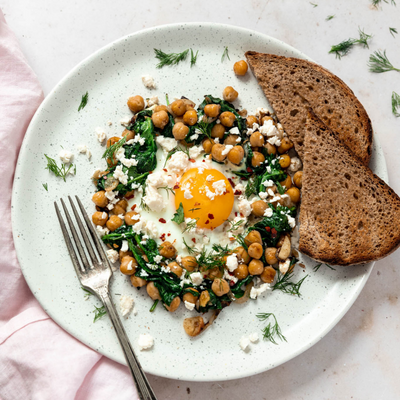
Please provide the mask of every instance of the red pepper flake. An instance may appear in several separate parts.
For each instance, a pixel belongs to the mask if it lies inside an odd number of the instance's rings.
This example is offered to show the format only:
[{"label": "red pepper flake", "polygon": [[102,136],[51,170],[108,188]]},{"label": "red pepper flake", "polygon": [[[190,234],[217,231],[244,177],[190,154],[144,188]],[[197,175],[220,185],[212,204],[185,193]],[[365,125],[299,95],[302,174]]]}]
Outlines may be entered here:
[{"label": "red pepper flake", "polygon": [[179,185],[177,183],[173,188],[174,190],[179,189]]},{"label": "red pepper flake", "polygon": [[164,168],[163,170],[166,172],[168,172],[168,170]]},{"label": "red pepper flake", "polygon": [[132,211],[135,210],[135,209],[137,205],[135,203],[131,208]]},{"label": "red pepper flake", "polygon": [[272,237],[275,238],[277,236],[277,232],[275,228],[272,228],[271,231]]},{"label": "red pepper flake", "polygon": [[234,195],[238,196],[241,195],[242,195],[242,191],[238,190],[235,190]]},{"label": "red pepper flake", "polygon": [[265,228],[267,232],[270,232],[271,230],[272,229],[268,226],[265,227]]},{"label": "red pepper flake", "polygon": [[195,160],[193,159],[189,159],[190,162],[195,163]]},{"label": "red pepper flake", "polygon": [[205,223],[205,224],[209,224],[210,221],[208,219]]},{"label": "red pepper flake", "polygon": [[208,217],[209,219],[213,220],[214,219],[214,215],[210,213],[209,212]]},{"label": "red pepper flake", "polygon": [[195,204],[193,205],[197,206],[201,205],[201,203],[195,202]]},{"label": "red pepper flake", "polygon": [[152,174],[153,172],[154,171],[150,171],[149,174]]},{"label": "red pepper flake", "polygon": [[129,200],[129,199],[134,198],[134,192],[132,192],[129,196],[125,196],[125,198]]},{"label": "red pepper flake", "polygon": [[167,235],[168,237],[172,235],[170,234],[169,232]]},{"label": "red pepper flake", "polygon": [[235,217],[237,217],[238,213],[236,211],[235,213]]},{"label": "red pepper flake", "polygon": [[232,188],[235,188],[235,184],[231,178],[228,178],[229,183],[231,184]]},{"label": "red pepper flake", "polygon": [[203,162],[205,162],[204,158],[202,161]]},{"label": "red pepper flake", "polygon": [[254,171],[249,167],[246,168],[247,172],[251,173]]},{"label": "red pepper flake", "polygon": [[165,233],[163,233],[160,237],[161,240],[164,241],[165,241]]},{"label": "red pepper flake", "polygon": [[231,287],[234,286],[234,282],[232,281],[230,281],[229,284]]},{"label": "red pepper flake", "polygon": [[196,239],[194,238],[190,239],[194,242],[192,243],[196,243]]},{"label": "red pepper flake", "polygon": [[161,223],[166,223],[166,220],[164,218],[160,218],[159,221]]}]

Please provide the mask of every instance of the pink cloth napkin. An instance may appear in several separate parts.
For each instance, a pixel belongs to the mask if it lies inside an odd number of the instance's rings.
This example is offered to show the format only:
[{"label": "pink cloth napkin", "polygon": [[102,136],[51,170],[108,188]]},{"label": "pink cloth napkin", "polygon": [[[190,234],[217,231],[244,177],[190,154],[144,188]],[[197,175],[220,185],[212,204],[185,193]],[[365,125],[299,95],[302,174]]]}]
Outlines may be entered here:
[{"label": "pink cloth napkin", "polygon": [[26,283],[20,269],[13,244],[10,213],[13,176],[18,154],[25,132],[34,113],[43,99],[43,93],[35,75],[27,63],[18,45],[16,38],[7,25],[0,9],[0,175],[2,182],[2,188],[0,200],[0,214],[2,218],[0,237],[0,398],[5,400],[52,399],[78,399],[111,399],[118,393],[118,399],[139,399],[128,369],[102,356],[79,342],[64,331],[50,319],[33,296]]}]

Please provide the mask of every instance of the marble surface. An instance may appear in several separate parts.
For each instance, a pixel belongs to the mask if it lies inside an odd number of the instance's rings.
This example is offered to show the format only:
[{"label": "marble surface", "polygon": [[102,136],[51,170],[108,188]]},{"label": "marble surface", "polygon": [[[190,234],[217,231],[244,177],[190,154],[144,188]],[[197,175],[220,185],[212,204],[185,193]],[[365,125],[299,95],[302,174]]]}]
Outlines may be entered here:
[{"label": "marble surface", "polygon": [[[19,39],[22,49],[47,94],[62,77],[80,61],[104,45],[126,34],[161,24],[190,21],[206,21],[231,24],[257,30],[280,39],[297,48],[342,78],[353,90],[365,107],[371,118],[375,133],[380,139],[388,165],[390,185],[400,194],[400,120],[392,115],[390,98],[393,90],[400,93],[400,73],[373,74],[368,72],[367,61],[372,50],[385,49],[394,66],[400,66],[399,37],[393,38],[389,32],[389,27],[400,29],[400,7],[384,3],[376,10],[368,0],[314,0],[316,7],[306,0],[242,0],[240,4],[225,0],[214,1],[204,0],[200,3],[154,1],[145,3],[134,0],[89,0],[85,1],[35,0],[3,0],[1,6],[7,20]],[[397,343],[400,332],[399,320],[400,310],[399,294],[400,284],[400,273],[397,267],[400,260],[400,250],[377,263],[363,291],[351,309],[332,331],[311,349],[283,365],[265,373],[241,380],[209,383],[196,383],[170,380],[149,376],[160,400],[169,399],[241,399],[245,396],[248,400],[271,399],[279,400],[288,399],[373,399],[394,400],[400,398],[400,347]],[[330,46],[350,37],[357,37],[358,26],[373,36],[369,50],[356,46],[350,54],[340,60],[328,53]],[[327,15],[336,15],[332,20],[326,21]]]}]

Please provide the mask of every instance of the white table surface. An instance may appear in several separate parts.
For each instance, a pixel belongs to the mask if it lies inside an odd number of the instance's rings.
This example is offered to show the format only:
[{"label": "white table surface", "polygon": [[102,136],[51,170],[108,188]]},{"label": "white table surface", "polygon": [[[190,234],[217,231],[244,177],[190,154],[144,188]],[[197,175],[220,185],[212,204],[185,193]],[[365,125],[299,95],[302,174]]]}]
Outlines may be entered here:
[{"label": "white table surface", "polygon": [[[318,6],[314,8],[308,0],[204,0],[200,2],[165,1],[111,0],[62,1],[56,0],[2,0],[0,5],[10,26],[18,38],[23,51],[47,94],[66,73],[84,58],[110,42],[124,35],[146,28],[167,23],[204,21],[231,24],[257,30],[286,42],[303,52],[342,78],[353,90],[365,107],[372,121],[375,133],[380,139],[388,165],[390,184],[400,194],[400,119],[391,114],[391,94],[393,90],[400,94],[400,73],[394,72],[375,74],[368,72],[367,63],[371,51],[386,49],[392,63],[400,68],[400,6],[385,3],[377,10],[372,7],[369,0],[313,0]],[[400,288],[400,250],[377,263],[365,288],[351,309],[330,333],[311,349],[283,365],[265,373],[248,378],[233,381],[209,383],[196,383],[171,380],[150,376],[150,380],[160,400],[241,399],[251,400],[272,399],[304,399],[315,400],[336,399],[391,400],[400,399],[400,348],[399,344]],[[328,53],[330,46],[350,37],[357,37],[358,26],[365,29],[366,33],[374,35],[369,50],[357,47],[348,55],[340,60]],[[389,32],[389,27],[398,28],[399,36],[394,39]],[[328,22],[324,19],[333,13],[336,17]]]}]

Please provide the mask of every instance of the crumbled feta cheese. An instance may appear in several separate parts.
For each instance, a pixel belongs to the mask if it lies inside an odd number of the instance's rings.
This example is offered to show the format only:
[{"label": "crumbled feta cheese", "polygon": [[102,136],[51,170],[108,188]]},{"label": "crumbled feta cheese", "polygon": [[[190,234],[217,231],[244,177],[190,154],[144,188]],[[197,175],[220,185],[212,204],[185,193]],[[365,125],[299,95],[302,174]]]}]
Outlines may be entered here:
[{"label": "crumbled feta cheese", "polygon": [[191,193],[190,188],[186,187],[184,191],[184,198],[187,199],[192,199],[193,197],[193,195]]},{"label": "crumbled feta cheese", "polygon": [[108,228],[106,227],[100,226],[102,225],[97,225],[96,228],[97,232],[101,235],[99,236],[102,236],[106,235],[110,232]]},{"label": "crumbled feta cheese", "polygon": [[105,133],[103,128],[99,127],[98,126],[95,130],[96,137],[100,144],[103,144],[106,138],[106,133]]},{"label": "crumbled feta cheese", "polygon": [[265,200],[268,196],[268,193],[266,192],[261,192],[258,194],[261,200]]},{"label": "crumbled feta cheese", "polygon": [[295,218],[294,218],[289,215],[287,215],[288,223],[291,228],[293,228],[297,225],[296,224]]},{"label": "crumbled feta cheese", "polygon": [[249,345],[250,345],[250,341],[247,337],[243,336],[240,340],[239,344],[241,349],[244,351],[246,351]]},{"label": "crumbled feta cheese", "polygon": [[92,154],[88,148],[85,144],[82,144],[77,146],[77,149],[80,154],[86,154],[87,157],[90,161]]},{"label": "crumbled feta cheese", "polygon": [[273,210],[268,206],[265,210],[263,215],[266,217],[272,217],[273,214]]},{"label": "crumbled feta cheese", "polygon": [[250,342],[255,343],[259,341],[259,336],[257,332],[255,332],[251,334],[250,333],[249,338]]},{"label": "crumbled feta cheese", "polygon": [[271,119],[264,121],[264,123],[263,125],[259,127],[259,132],[265,136],[269,137],[278,136],[279,134],[279,132],[275,125],[273,120]]},{"label": "crumbled feta cheese", "polygon": [[267,290],[271,288],[270,284],[268,283],[263,283],[265,284],[261,284],[258,288],[254,287],[251,288],[250,294],[250,298],[255,299]]},{"label": "crumbled feta cheese", "polygon": [[115,207],[113,206],[119,201],[118,197],[117,199],[118,191],[114,192],[115,191],[107,191],[106,190],[105,195],[109,201],[109,203],[107,206],[108,209],[111,210]]},{"label": "crumbled feta cheese", "polygon": [[134,304],[134,299],[131,297],[126,295],[122,295],[119,302],[120,310],[122,314],[123,317],[128,318],[129,314],[132,312]]},{"label": "crumbled feta cheese", "polygon": [[197,159],[199,156],[204,150],[202,146],[191,146],[193,147],[189,148],[189,155],[191,159]]},{"label": "crumbled feta cheese", "polygon": [[155,222],[151,221],[147,221],[145,227],[145,231],[149,236],[149,237],[153,239],[157,239],[159,235],[158,232],[157,226],[156,226]]},{"label": "crumbled feta cheese", "polygon": [[146,182],[146,194],[143,198],[144,203],[149,207],[152,211],[159,212],[163,210],[165,206],[163,196],[158,192],[158,188],[161,187],[169,186],[171,178],[166,175],[164,171],[159,171],[149,175]]},{"label": "crumbled feta cheese", "polygon": [[215,194],[218,196],[219,196],[223,195],[226,191],[226,184],[224,180],[220,180],[213,183],[212,184],[213,189],[215,190]]},{"label": "crumbled feta cheese", "polygon": [[179,265],[180,264],[182,260],[182,256],[181,255],[177,255],[176,257],[176,261]]},{"label": "crumbled feta cheese", "polygon": [[226,261],[226,265],[229,271],[232,272],[236,270],[238,266],[237,254],[235,253],[231,254],[233,255],[228,256]]},{"label": "crumbled feta cheese", "polygon": [[267,192],[269,196],[274,197],[275,195],[274,191],[271,189],[267,189]]},{"label": "crumbled feta cheese", "polygon": [[214,178],[211,174],[207,176],[206,179],[208,182],[211,182]]},{"label": "crumbled feta cheese", "polygon": [[214,200],[216,194],[210,190],[208,186],[205,186],[206,194],[206,195],[210,200]]},{"label": "crumbled feta cheese", "polygon": [[298,171],[302,167],[302,163],[300,159],[297,157],[292,157],[291,160],[290,164],[288,168],[289,171],[294,172]]},{"label": "crumbled feta cheese", "polygon": [[73,158],[74,157],[72,152],[63,149],[63,150],[60,151],[59,156],[62,162],[66,164],[72,162]]},{"label": "crumbled feta cheese", "polygon": [[267,180],[269,179],[265,180],[266,181],[262,182],[263,186],[268,187],[272,187],[274,184],[273,180]]},{"label": "crumbled feta cheese", "polygon": [[127,127],[130,123],[132,117],[130,116],[126,116],[121,119],[120,120],[120,124],[123,126]]},{"label": "crumbled feta cheese", "polygon": [[122,243],[121,249],[119,249],[123,252],[127,252],[129,249],[128,241],[127,240],[123,240]]},{"label": "crumbled feta cheese", "polygon": [[228,281],[234,282],[232,283],[234,284],[238,282],[238,278],[234,277],[236,276],[230,274],[227,270],[224,270],[223,278]]},{"label": "crumbled feta cheese", "polygon": [[154,261],[158,264],[162,261],[163,257],[160,255],[158,255],[154,257]]},{"label": "crumbled feta cheese", "polygon": [[276,136],[274,136],[270,138],[267,141],[268,143],[272,145],[279,146],[281,145],[281,140]]},{"label": "crumbled feta cheese", "polygon": [[237,128],[239,127],[234,127],[229,130],[230,134],[239,135],[240,133],[239,129]]},{"label": "crumbled feta cheese", "polygon": [[233,147],[233,145],[225,145],[225,147],[223,151],[220,153],[223,155],[227,155]]},{"label": "crumbled feta cheese", "polygon": [[127,185],[129,177],[128,176],[122,169],[122,165],[118,165],[115,169],[113,173],[114,178],[118,179],[123,185]]},{"label": "crumbled feta cheese", "polygon": [[142,82],[146,88],[151,89],[155,89],[156,87],[156,85],[153,77],[149,75],[144,75],[141,77],[142,81]]},{"label": "crumbled feta cheese", "polygon": [[190,164],[188,156],[184,152],[180,151],[174,153],[168,161],[166,165],[166,167],[169,171],[178,175],[180,175],[183,171],[187,169]]},{"label": "crumbled feta cheese", "polygon": [[174,149],[174,148],[178,146],[178,142],[173,138],[167,138],[163,136],[160,135],[155,138],[156,139],[156,143],[161,146],[162,149],[167,153]]},{"label": "crumbled feta cheese", "polygon": [[149,334],[142,334],[139,336],[138,343],[140,351],[147,350],[151,349],[154,345],[154,338]]},{"label": "crumbled feta cheese", "polygon": [[259,107],[256,109],[255,116],[258,117],[261,115],[259,114],[265,114],[270,115],[270,111],[267,108]]},{"label": "crumbled feta cheese", "polygon": [[188,310],[192,311],[195,307],[195,304],[187,301],[184,301],[185,306]]},{"label": "crumbled feta cheese", "polygon": [[198,140],[199,135],[196,133],[190,136],[190,140],[195,141],[197,138]]},{"label": "crumbled feta cheese", "polygon": [[283,262],[279,262],[279,270],[282,274],[286,274],[290,266],[290,259],[288,258]]},{"label": "crumbled feta cheese", "polygon": [[153,96],[148,99],[147,100],[147,107],[151,107],[159,104],[159,101],[158,96]]},{"label": "crumbled feta cheese", "polygon": [[134,270],[133,269],[133,261],[132,260],[128,263],[127,268],[127,270],[130,271]]},{"label": "crumbled feta cheese", "polygon": [[240,143],[241,142],[241,138],[239,136],[236,140],[236,143]]},{"label": "crumbled feta cheese", "polygon": [[119,257],[119,255],[117,251],[113,249],[108,249],[110,250],[106,250],[106,255],[108,259],[111,263],[114,263],[118,261]]},{"label": "crumbled feta cheese", "polygon": [[199,286],[203,281],[203,277],[201,273],[199,272],[195,272],[191,274],[190,275],[190,279],[194,286]]},{"label": "crumbled feta cheese", "polygon": [[[247,217],[251,214],[252,210],[251,204],[248,200],[243,197],[244,198],[239,198],[238,207],[239,211],[243,216]],[[241,195],[240,197],[242,197]]]}]

